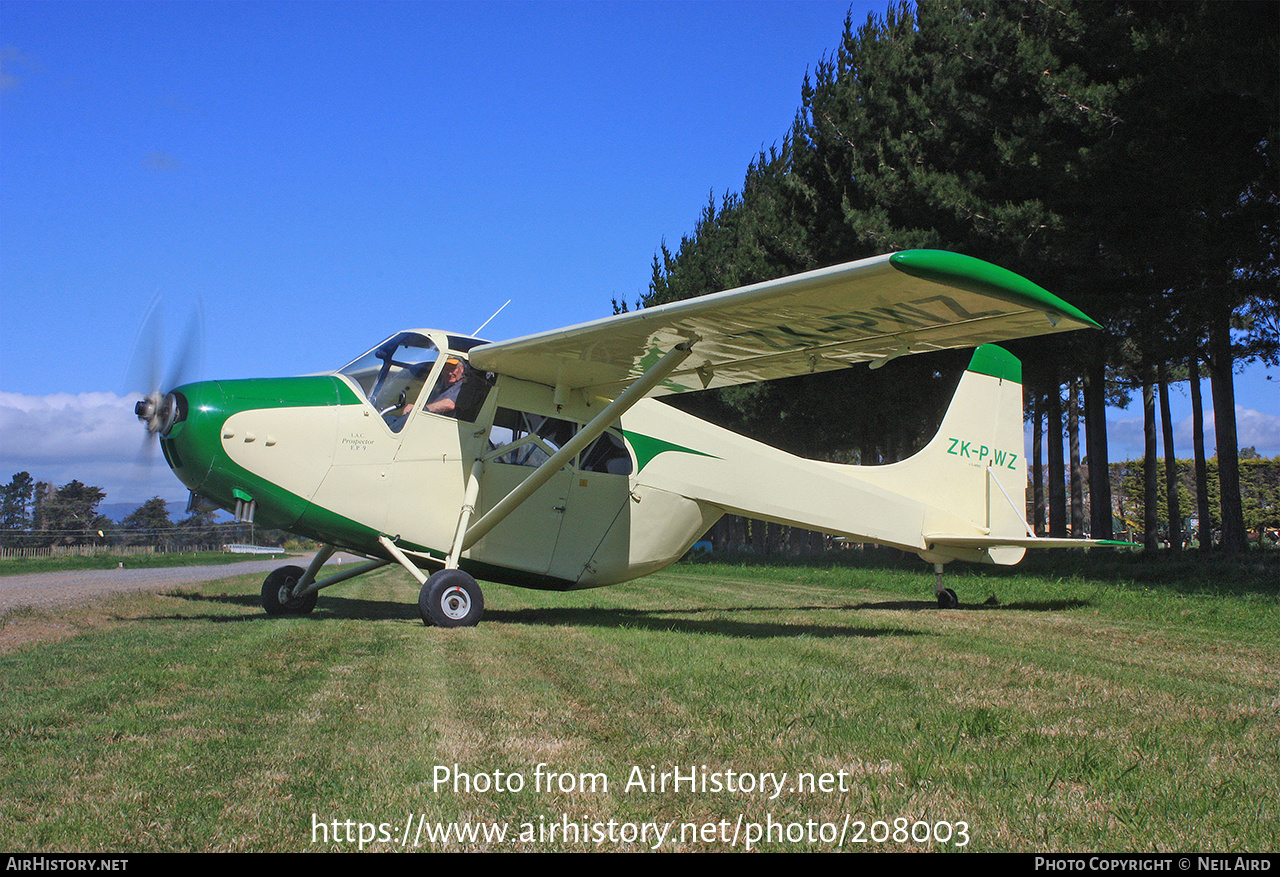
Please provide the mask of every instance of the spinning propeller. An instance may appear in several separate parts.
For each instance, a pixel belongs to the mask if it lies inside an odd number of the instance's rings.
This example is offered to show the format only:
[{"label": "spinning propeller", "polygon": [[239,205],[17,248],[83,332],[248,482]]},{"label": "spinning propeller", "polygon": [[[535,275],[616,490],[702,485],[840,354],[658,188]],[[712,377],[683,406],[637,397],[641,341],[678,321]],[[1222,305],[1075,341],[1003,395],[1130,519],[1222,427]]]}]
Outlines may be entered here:
[{"label": "spinning propeller", "polygon": [[184,331],[172,348],[169,367],[162,370],[161,363],[166,345],[162,304],[158,297],[151,306],[139,332],[129,369],[130,386],[134,388],[145,387],[145,396],[134,406],[134,412],[146,428],[148,444],[158,435],[166,435],[179,416],[178,401],[171,390],[189,380],[191,373],[197,369],[203,342],[203,307],[198,301]]}]

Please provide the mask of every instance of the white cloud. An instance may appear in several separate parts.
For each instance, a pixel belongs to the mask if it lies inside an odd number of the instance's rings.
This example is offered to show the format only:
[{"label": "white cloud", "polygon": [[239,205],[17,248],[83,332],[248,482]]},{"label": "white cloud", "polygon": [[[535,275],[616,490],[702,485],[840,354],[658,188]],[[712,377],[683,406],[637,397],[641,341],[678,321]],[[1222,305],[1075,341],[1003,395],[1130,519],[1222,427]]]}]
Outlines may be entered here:
[{"label": "white cloud", "polygon": [[1237,406],[1236,408],[1238,443],[1240,447],[1253,447],[1264,457],[1280,456],[1280,415],[1270,414]]},{"label": "white cloud", "polygon": [[[1254,447],[1261,456],[1269,458],[1280,455],[1280,416],[1238,406],[1236,410],[1237,447]],[[1143,455],[1144,440],[1142,416],[1107,421],[1110,460],[1135,459]],[[1174,424],[1174,444],[1176,456],[1181,459],[1190,459],[1193,455],[1193,418],[1188,416]],[[1210,458],[1216,454],[1215,422],[1212,409],[1204,415],[1204,437],[1206,453]],[[1157,422],[1157,445],[1163,447],[1162,431]]]},{"label": "white cloud", "polygon": [[[1280,415],[1263,412],[1237,405],[1236,409],[1237,443],[1239,448],[1252,447],[1264,458],[1280,457]],[[1135,417],[1126,417],[1107,421],[1108,455],[1111,462],[1142,458],[1145,446],[1143,418],[1140,414]],[[1174,444],[1176,456],[1180,459],[1191,459],[1193,455],[1193,418],[1188,416],[1174,424]],[[1212,409],[1205,411],[1204,422],[1204,436],[1206,455],[1212,457],[1216,455],[1215,427]],[[1025,430],[1026,454],[1031,455],[1032,433],[1029,422]],[[1163,454],[1163,436],[1161,426],[1157,420],[1157,441],[1158,453]],[[1082,436],[1081,449],[1084,453],[1084,441]]]},{"label": "white cloud", "polygon": [[132,411],[137,398],[124,398],[111,393],[56,394],[38,397],[0,391],[0,483],[6,483],[12,474],[27,470],[35,480],[61,485],[73,480],[101,488],[107,495],[107,502],[139,502],[158,494],[173,503],[183,502],[187,492],[168,469],[154,444],[146,442],[145,431]]},{"label": "white cloud", "polygon": [[[1253,447],[1264,457],[1280,456],[1280,415],[1269,414],[1237,405],[1236,414],[1237,444],[1239,448]],[[1181,458],[1189,458],[1193,452],[1193,416],[1188,416],[1176,424],[1174,439],[1177,455]],[[1207,455],[1213,456],[1216,451],[1215,423],[1213,411],[1205,412],[1203,429]],[[1141,431],[1141,419],[1137,423]]]}]

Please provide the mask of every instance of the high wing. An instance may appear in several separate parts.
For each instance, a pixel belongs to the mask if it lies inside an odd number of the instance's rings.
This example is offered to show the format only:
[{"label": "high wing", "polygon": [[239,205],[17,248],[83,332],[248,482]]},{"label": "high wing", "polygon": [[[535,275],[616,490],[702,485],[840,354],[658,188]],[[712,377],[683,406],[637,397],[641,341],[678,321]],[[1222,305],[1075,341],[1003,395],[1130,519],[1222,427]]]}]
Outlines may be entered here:
[{"label": "high wing", "polygon": [[578,389],[606,398],[614,398],[675,346],[692,341],[692,354],[648,393],[655,396],[839,369],[860,362],[882,363],[899,355],[977,346],[989,342],[1099,326],[1082,312],[1019,275],[974,258],[941,251],[913,250],[880,256],[475,348],[468,355],[476,368],[558,387],[557,392]]}]

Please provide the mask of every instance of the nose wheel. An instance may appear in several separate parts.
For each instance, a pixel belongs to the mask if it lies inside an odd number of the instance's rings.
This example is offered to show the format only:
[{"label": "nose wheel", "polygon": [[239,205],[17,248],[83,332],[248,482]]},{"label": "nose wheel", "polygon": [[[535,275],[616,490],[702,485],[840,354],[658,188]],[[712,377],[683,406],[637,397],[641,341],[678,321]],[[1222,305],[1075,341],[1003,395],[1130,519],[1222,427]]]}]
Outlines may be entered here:
[{"label": "nose wheel", "polygon": [[262,605],[268,615],[301,615],[310,613],[315,607],[317,600],[317,593],[313,592],[300,597],[294,596],[294,592],[305,571],[299,566],[285,566],[275,570],[266,577],[262,590]]},{"label": "nose wheel", "polygon": [[419,599],[420,614],[425,625],[449,628],[475,626],[483,615],[483,598],[480,587],[472,576],[460,569],[445,569],[437,572],[428,578],[421,588]]}]

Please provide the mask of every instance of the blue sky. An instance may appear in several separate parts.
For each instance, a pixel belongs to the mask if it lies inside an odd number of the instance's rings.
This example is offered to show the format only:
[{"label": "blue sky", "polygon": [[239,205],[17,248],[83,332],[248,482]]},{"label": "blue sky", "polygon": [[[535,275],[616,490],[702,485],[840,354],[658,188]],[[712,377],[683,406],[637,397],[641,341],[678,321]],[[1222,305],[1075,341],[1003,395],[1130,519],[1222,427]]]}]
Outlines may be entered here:
[{"label": "blue sky", "polygon": [[[147,310],[157,297],[164,300],[168,344],[176,346],[191,311],[201,308],[205,329],[202,357],[190,377],[229,378],[303,373],[334,369],[399,328],[430,325],[470,333],[508,299],[514,301],[483,333],[501,339],[608,315],[614,296],[632,301],[647,288],[654,251],[691,230],[709,195],[738,189],[751,158],[783,137],[799,105],[802,78],[839,40],[848,2],[434,3],[2,2],[0,10],[0,480],[21,469],[58,484],[74,478],[103,486],[114,502],[184,494],[163,466],[143,477],[136,462],[142,429],[132,417],[128,363]],[[1280,455],[1280,395],[1257,368],[1238,382],[1243,444]],[[1133,410],[1114,413],[1113,459],[1127,454]],[[886,3],[853,3],[855,22]],[[1190,411],[1185,389],[1174,392],[1180,420]]]}]

